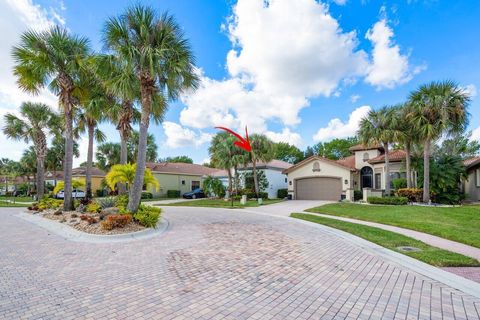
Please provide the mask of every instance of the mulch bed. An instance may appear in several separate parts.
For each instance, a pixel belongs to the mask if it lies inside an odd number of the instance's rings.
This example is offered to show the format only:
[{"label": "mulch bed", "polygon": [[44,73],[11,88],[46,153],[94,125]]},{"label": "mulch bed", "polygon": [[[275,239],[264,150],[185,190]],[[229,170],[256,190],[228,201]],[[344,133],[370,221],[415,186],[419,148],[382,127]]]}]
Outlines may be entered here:
[{"label": "mulch bed", "polygon": [[[130,233],[140,231],[145,229],[145,227],[133,221],[128,224],[122,228],[115,228],[111,230],[106,230],[102,229],[100,221],[100,214],[84,213],[73,211],[63,212],[60,214],[55,214],[57,210],[45,210],[41,212],[28,211],[33,214],[40,215],[48,219],[54,220],[67,225],[76,229],[80,231],[92,234],[105,235],[112,235]],[[94,218],[97,222],[91,224],[85,220],[81,220],[79,216],[84,215]]]}]

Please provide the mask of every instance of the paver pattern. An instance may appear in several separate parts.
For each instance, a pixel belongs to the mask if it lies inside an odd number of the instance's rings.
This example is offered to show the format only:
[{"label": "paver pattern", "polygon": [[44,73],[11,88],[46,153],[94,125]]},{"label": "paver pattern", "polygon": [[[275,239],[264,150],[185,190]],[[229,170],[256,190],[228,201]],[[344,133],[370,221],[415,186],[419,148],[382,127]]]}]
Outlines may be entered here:
[{"label": "paver pattern", "polygon": [[0,318],[7,319],[302,319],[479,319],[480,300],[372,254],[356,245],[327,232],[291,220],[249,213],[242,210],[213,210],[193,208],[168,207],[164,215],[170,222],[170,229],[162,235],[154,238],[125,243],[99,244],[78,243],[65,240],[14,216],[19,209],[0,209]]}]

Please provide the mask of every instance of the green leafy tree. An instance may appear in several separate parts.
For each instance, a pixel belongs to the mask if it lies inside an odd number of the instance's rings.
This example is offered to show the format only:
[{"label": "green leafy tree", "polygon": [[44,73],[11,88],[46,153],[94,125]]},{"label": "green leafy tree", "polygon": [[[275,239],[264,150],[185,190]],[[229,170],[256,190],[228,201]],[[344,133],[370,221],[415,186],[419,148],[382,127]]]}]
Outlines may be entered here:
[{"label": "green leafy tree", "polygon": [[128,210],[135,213],[139,207],[146,163],[148,128],[152,114],[163,115],[167,108],[167,101],[177,99],[180,94],[186,90],[195,88],[199,79],[194,70],[194,59],[189,43],[184,37],[182,29],[171,15],[165,14],[158,16],[153,8],[137,5],[127,9],[125,13],[117,17],[110,18],[107,22],[104,31],[104,38],[107,49],[127,65],[131,66],[140,90],[141,115],[139,144],[135,180],[129,197]]},{"label": "green leafy tree", "polygon": [[113,165],[120,163],[120,151],[121,147],[119,143],[106,142],[108,143],[103,143],[98,145],[96,153],[96,158],[98,166],[100,169],[108,171]]},{"label": "green leafy tree", "polygon": [[250,160],[252,164],[254,184],[254,190],[258,199],[260,190],[259,187],[258,175],[256,165],[258,161],[268,162],[272,160],[274,155],[274,147],[273,142],[264,135],[260,134],[254,134],[250,136],[250,142],[252,150],[248,155]]},{"label": "green leafy tree", "polygon": [[[255,186],[254,180],[253,171],[247,171],[242,173],[242,179],[244,183],[245,188],[247,189],[254,190]],[[258,170],[257,175],[258,182],[259,192],[263,192],[264,191],[268,188],[269,184],[268,179],[267,179],[264,171],[262,170]]]},{"label": "green leafy tree", "polygon": [[46,31],[40,33],[33,30],[28,31],[22,34],[20,45],[13,48],[12,54],[15,62],[14,73],[17,78],[17,82],[20,88],[30,93],[36,94],[44,87],[52,88],[59,97],[59,105],[63,108],[64,120],[65,151],[64,174],[66,195],[64,201],[64,210],[70,210],[74,207],[71,195],[72,185],[71,186],[72,175],[73,151],[73,110],[76,103],[75,90],[79,88],[76,82],[80,73],[81,61],[87,57],[89,51],[87,39],[69,34],[66,28],[55,26]]},{"label": "green leafy tree", "polygon": [[302,151],[295,146],[284,142],[274,143],[274,158],[280,160],[281,160],[294,164],[299,162],[304,159],[303,158],[304,156]]},{"label": "green leafy tree", "polygon": [[467,108],[470,98],[466,92],[455,83],[449,80],[441,82],[433,82],[421,86],[416,90],[410,94],[409,103],[412,107],[412,111],[409,114],[409,118],[414,124],[419,135],[419,139],[423,144],[424,157],[423,196],[423,202],[430,202],[430,164],[431,148],[432,142],[438,139],[443,135],[450,135],[457,132],[463,132],[468,122],[468,115]]},{"label": "green leafy tree", "polygon": [[349,156],[351,153],[349,150],[349,148],[359,143],[356,137],[350,137],[342,139],[338,138],[332,140],[328,142],[321,142],[315,145],[313,148],[315,154],[329,159],[336,160]]},{"label": "green leafy tree", "polygon": [[[129,157],[127,161],[137,163],[137,157],[140,147],[139,143],[140,139],[140,133],[137,131],[132,131],[129,138],[127,142],[127,148]],[[158,156],[157,151],[158,147],[155,142],[155,138],[152,134],[148,134],[146,144],[146,162],[155,162]]]},{"label": "green leafy tree", "polygon": [[[46,169],[54,171],[59,171],[63,168],[65,153],[65,140],[61,135],[57,135],[52,138],[50,149],[48,148],[46,156]],[[73,156],[77,158],[79,157],[79,147],[78,143],[74,141],[73,146]]]},{"label": "green leafy tree", "polygon": [[390,177],[389,154],[389,144],[395,141],[393,120],[395,113],[395,108],[389,107],[383,107],[376,111],[373,110],[369,112],[367,116],[360,121],[358,135],[361,142],[366,145],[380,144],[383,146],[385,153],[385,193],[390,196]]},{"label": "green leafy tree", "polygon": [[208,195],[210,196],[223,197],[225,194],[225,188],[221,180],[217,178],[210,176],[208,176],[203,182],[203,188]]},{"label": "green leafy tree", "polygon": [[459,133],[455,133],[450,137],[442,141],[441,146],[434,146],[433,151],[433,155],[441,155],[443,154],[453,156],[458,156],[465,159],[477,156],[480,154],[480,146],[479,142],[475,140],[471,140],[471,132],[465,133],[461,132]]},{"label": "green leafy tree", "polygon": [[182,156],[168,157],[162,159],[158,159],[158,162],[162,162],[179,163],[188,163],[193,164],[193,160],[189,157],[185,155]]},{"label": "green leafy tree", "polygon": [[44,194],[45,178],[44,174],[45,166],[45,159],[47,151],[47,141],[46,136],[49,132],[51,128],[58,126],[59,122],[58,117],[46,104],[25,102],[21,105],[20,110],[21,117],[17,117],[16,115],[9,113],[4,116],[5,125],[3,129],[4,134],[9,138],[16,140],[21,140],[27,143],[33,142],[36,156],[36,180],[37,194],[40,199]]}]

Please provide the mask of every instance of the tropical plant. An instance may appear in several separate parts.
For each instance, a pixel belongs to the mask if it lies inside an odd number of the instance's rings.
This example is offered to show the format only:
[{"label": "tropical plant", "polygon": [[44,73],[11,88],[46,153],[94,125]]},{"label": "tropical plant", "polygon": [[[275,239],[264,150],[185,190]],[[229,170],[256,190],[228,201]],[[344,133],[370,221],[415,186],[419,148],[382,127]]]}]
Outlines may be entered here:
[{"label": "tropical plant", "polygon": [[[54,189],[53,188],[53,193],[56,194],[58,193],[62,190],[64,190],[65,198],[67,192],[64,187],[65,187],[65,182],[63,181],[58,181]],[[77,189],[85,186],[85,181],[82,179],[72,179],[71,184],[73,189]]]},{"label": "tropical plant", "polygon": [[[259,192],[263,192],[268,188],[269,184],[269,182],[264,171],[265,170],[257,170],[257,178],[258,188]],[[252,190],[255,190],[254,179],[253,171],[246,171],[244,172],[243,172],[241,177],[243,181],[244,188]]]},{"label": "tropical plant", "polygon": [[[118,183],[123,183],[127,185],[127,190],[134,183],[135,179],[136,168],[136,164],[128,163],[124,165],[116,165],[112,166],[110,171],[107,174],[105,178],[108,185],[113,191]],[[142,186],[144,185],[151,186],[155,187],[155,189],[159,190],[159,184],[153,175],[150,169],[146,168],[144,174],[144,178]]]},{"label": "tropical plant", "polygon": [[274,158],[280,160],[281,160],[294,164],[299,162],[304,159],[303,158],[303,152],[295,146],[289,144],[285,142],[274,143],[274,154],[275,154]]},{"label": "tropical plant", "polygon": [[[127,143],[127,149],[130,156],[128,160],[135,163],[137,162],[137,158],[139,147],[140,135],[138,131],[133,130],[130,134],[129,140],[128,138]],[[146,144],[146,162],[155,162],[158,156],[157,151],[158,146],[156,145],[155,140],[153,134],[148,134]]]},{"label": "tropical plant", "polygon": [[225,193],[225,188],[221,180],[217,178],[210,176],[208,176],[203,182],[203,188],[209,196],[223,197]]},{"label": "tropical plant", "polygon": [[[46,158],[46,168],[50,170],[57,171],[61,170],[63,168],[65,153],[65,139],[60,135],[55,135],[52,140],[50,148],[48,148]],[[78,143],[74,140],[73,147],[73,156],[78,158],[80,154],[79,153],[79,147]]]},{"label": "tropical plant", "polygon": [[53,89],[59,98],[59,105],[63,108],[65,131],[65,152],[64,169],[65,189],[64,210],[69,210],[73,208],[73,203],[71,195],[72,183],[73,139],[73,110],[76,103],[75,92],[78,88],[76,83],[81,67],[81,61],[87,57],[89,51],[87,39],[69,34],[66,28],[55,26],[41,33],[33,30],[28,31],[22,34],[20,45],[13,48],[12,54],[15,62],[14,71],[19,87],[27,92],[37,94],[42,88],[47,87]]},{"label": "tropical plant", "polygon": [[372,110],[369,112],[367,116],[360,121],[359,129],[357,133],[359,137],[360,142],[366,145],[380,144],[384,147],[385,161],[385,193],[390,196],[390,177],[389,154],[389,144],[393,142],[395,137],[393,122],[395,109],[390,107],[385,106],[376,111]]},{"label": "tropical plant", "polygon": [[251,161],[252,166],[254,185],[254,190],[257,197],[258,198],[260,192],[258,175],[256,166],[258,161],[261,161],[266,163],[272,160],[274,155],[274,149],[273,142],[268,138],[264,135],[260,134],[254,134],[250,136],[251,151],[248,155],[250,163]]},{"label": "tropical plant", "polygon": [[37,170],[36,177],[37,194],[39,198],[43,197],[45,181],[44,173],[45,167],[45,159],[47,151],[47,141],[46,137],[51,128],[59,125],[58,117],[47,105],[40,103],[24,102],[20,108],[20,117],[13,114],[9,113],[4,116],[5,125],[3,129],[4,134],[9,138],[16,140],[22,140],[27,144],[33,141],[36,157],[36,166]]},{"label": "tropical plant", "polygon": [[147,141],[149,122],[152,114],[160,118],[165,113],[168,100],[175,100],[185,90],[195,88],[199,79],[194,70],[194,58],[188,42],[184,37],[182,30],[171,15],[165,13],[159,17],[153,8],[137,5],[127,9],[125,13],[117,17],[110,18],[107,22],[104,31],[104,38],[105,44],[112,54],[132,68],[133,73],[140,89],[141,112],[139,146],[137,160],[137,169],[132,189],[129,198],[128,210],[135,213],[139,207],[146,162]]},{"label": "tropical plant", "polygon": [[114,164],[119,164],[120,160],[120,149],[121,147],[119,143],[107,142],[101,144],[97,146],[96,155],[97,164],[100,169],[108,171]]},{"label": "tropical plant", "polygon": [[470,98],[466,91],[461,88],[454,82],[448,80],[440,82],[433,82],[421,86],[416,90],[410,94],[409,103],[412,107],[412,110],[407,117],[413,122],[415,127],[418,132],[418,136],[424,146],[423,151],[424,151],[423,202],[430,202],[430,164],[431,148],[432,142],[438,139],[443,135],[450,135],[457,132],[463,132],[468,122],[468,115],[467,108]]}]

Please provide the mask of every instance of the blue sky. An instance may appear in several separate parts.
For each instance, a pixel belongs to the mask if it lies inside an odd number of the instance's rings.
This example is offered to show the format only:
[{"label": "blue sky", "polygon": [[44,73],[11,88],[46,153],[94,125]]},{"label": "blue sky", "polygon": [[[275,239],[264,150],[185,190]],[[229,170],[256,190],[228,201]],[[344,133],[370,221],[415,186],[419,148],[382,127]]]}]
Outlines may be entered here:
[{"label": "blue sky", "polygon": [[[352,135],[359,120],[369,109],[404,101],[410,92],[421,84],[434,80],[453,79],[472,94],[470,130],[475,130],[473,138],[480,139],[480,111],[476,92],[480,85],[480,44],[478,37],[480,22],[480,2],[473,1],[398,0],[394,1],[352,0],[319,1],[309,0],[276,0],[265,6],[261,0],[220,1],[216,0],[166,1],[140,1],[151,5],[160,12],[167,10],[175,16],[191,42],[203,80],[201,88],[169,106],[164,125],[153,125],[150,130],[156,137],[160,157],[189,154],[198,164],[208,158],[208,143],[215,125],[231,126],[237,130],[247,124],[251,131],[267,133],[274,140],[291,142],[303,149],[317,142]],[[4,43],[13,45],[26,27],[44,28],[53,23],[62,23],[71,31],[89,38],[95,50],[102,51],[101,30],[107,17],[120,14],[133,1],[31,1],[27,0],[13,1],[2,0],[0,6],[0,26],[6,29],[0,37]],[[8,64],[0,72],[0,113],[15,112],[20,100],[31,98],[14,91],[14,77],[9,73]],[[13,144],[0,136],[0,143],[6,147],[0,156],[19,157],[25,145]],[[112,125],[102,125],[110,140],[117,141],[119,136]],[[43,99],[55,107],[55,99],[48,92],[34,99]],[[8,49],[1,48],[0,59],[10,60]],[[83,138],[81,152],[86,142]],[[85,156],[83,151],[79,163]]]}]

